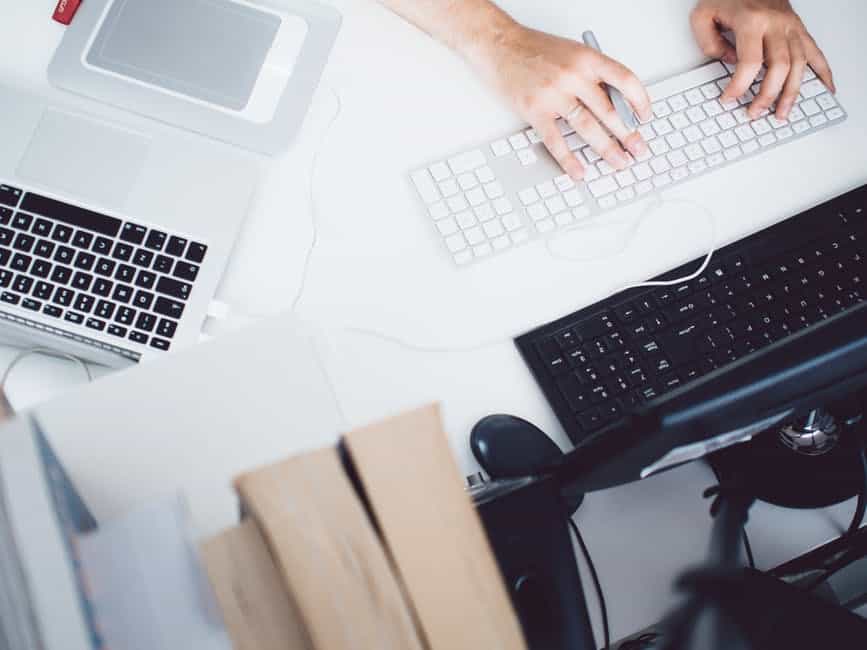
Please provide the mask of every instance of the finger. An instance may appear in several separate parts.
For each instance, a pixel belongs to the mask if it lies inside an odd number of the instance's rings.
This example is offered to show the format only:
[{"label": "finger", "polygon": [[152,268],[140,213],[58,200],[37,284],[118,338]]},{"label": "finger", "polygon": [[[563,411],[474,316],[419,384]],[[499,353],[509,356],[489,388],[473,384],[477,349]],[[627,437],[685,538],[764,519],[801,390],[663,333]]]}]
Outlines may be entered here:
[{"label": "finger", "polygon": [[776,117],[781,120],[786,120],[798,96],[806,66],[806,54],[800,36],[795,35],[790,37],[791,68],[782,93],[777,103]]},{"label": "finger", "polygon": [[[639,133],[627,127],[617,112],[605,90],[599,84],[590,84],[580,95],[586,106],[623,145],[632,154],[637,157],[647,152],[647,145]],[[613,161],[607,161],[613,166],[618,167]],[[597,150],[599,154],[604,156],[602,151]],[[623,166],[628,165],[628,158]]]},{"label": "finger", "polygon": [[691,14],[691,25],[698,44],[704,54],[711,58],[720,59],[730,64],[734,64],[738,61],[735,49],[721,34],[714,19],[713,11],[698,9]]},{"label": "finger", "polygon": [[584,176],[584,167],[569,148],[554,119],[548,118],[535,122],[533,125],[549,152],[561,167],[573,180],[580,181]]},{"label": "finger", "polygon": [[650,97],[644,85],[632,71],[620,63],[604,56],[604,63],[600,69],[600,80],[619,90],[630,104],[634,110],[644,122],[649,121],[653,117]]},{"label": "finger", "polygon": [[736,36],[738,63],[731,82],[721,97],[723,102],[735,100],[745,94],[755,80],[761,68],[764,59],[763,40],[763,33],[755,30],[743,30]]},{"label": "finger", "polygon": [[590,108],[586,108],[579,115],[569,120],[570,125],[575,129],[579,136],[610,165],[616,169],[621,170],[628,166],[631,162],[629,157],[616,140],[612,138],[605,130],[594,115]]},{"label": "finger", "polygon": [[833,74],[830,66],[822,50],[818,47],[813,39],[809,37],[805,44],[806,53],[808,62],[822,82],[834,93],[836,93],[836,86],[833,80]]},{"label": "finger", "polygon": [[768,69],[758,94],[749,108],[749,114],[754,119],[758,118],[761,113],[772,105],[780,95],[789,76],[791,65],[791,57],[788,39],[781,35],[768,35],[766,44]]}]

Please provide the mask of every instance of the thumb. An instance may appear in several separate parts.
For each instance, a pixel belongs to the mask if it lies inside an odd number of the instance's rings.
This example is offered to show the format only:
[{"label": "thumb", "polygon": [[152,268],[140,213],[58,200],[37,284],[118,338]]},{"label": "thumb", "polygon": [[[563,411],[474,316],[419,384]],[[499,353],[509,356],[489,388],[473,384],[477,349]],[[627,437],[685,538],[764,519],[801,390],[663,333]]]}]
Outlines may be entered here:
[{"label": "thumb", "polygon": [[704,54],[711,58],[720,59],[728,63],[733,64],[737,62],[736,50],[722,35],[717,24],[714,14],[711,10],[699,8],[692,12],[690,19],[693,32],[699,46]]}]

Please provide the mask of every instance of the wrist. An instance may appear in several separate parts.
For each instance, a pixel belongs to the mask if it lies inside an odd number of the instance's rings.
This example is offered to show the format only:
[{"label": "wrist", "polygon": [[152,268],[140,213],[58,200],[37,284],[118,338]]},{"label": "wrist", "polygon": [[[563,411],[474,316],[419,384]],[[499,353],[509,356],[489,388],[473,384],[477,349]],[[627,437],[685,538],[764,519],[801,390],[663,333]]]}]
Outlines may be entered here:
[{"label": "wrist", "polygon": [[452,10],[457,13],[455,23],[461,25],[452,44],[453,49],[472,66],[484,74],[489,74],[494,66],[498,53],[511,38],[514,33],[524,28],[504,11],[486,0],[479,2],[466,0],[454,4]]}]

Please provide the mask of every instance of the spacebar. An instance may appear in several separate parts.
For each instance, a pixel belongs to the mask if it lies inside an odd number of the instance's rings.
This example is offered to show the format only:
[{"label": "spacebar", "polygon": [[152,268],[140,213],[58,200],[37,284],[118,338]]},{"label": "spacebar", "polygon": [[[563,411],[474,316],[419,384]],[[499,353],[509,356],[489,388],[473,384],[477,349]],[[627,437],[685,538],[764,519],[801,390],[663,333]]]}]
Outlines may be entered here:
[{"label": "spacebar", "polygon": [[728,72],[724,65],[718,61],[715,61],[696,69],[659,82],[647,88],[647,89],[653,103],[680,93],[706,84],[728,76]]},{"label": "spacebar", "polygon": [[29,192],[28,192],[21,204],[19,209],[62,222],[69,225],[85,228],[112,237],[117,236],[121,225],[121,220],[85,209]]}]

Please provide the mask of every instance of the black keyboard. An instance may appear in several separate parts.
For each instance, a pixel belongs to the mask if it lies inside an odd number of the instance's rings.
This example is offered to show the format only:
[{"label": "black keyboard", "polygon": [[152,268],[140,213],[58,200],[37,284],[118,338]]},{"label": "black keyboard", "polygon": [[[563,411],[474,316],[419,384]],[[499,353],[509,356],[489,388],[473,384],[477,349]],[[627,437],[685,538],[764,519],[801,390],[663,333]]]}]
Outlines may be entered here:
[{"label": "black keyboard", "polygon": [[164,351],[169,349],[207,251],[206,245],[177,235],[98,213],[8,185],[0,185],[0,309],[11,306],[42,315],[57,322],[56,328],[105,333],[111,336]]},{"label": "black keyboard", "polygon": [[[723,248],[715,254],[706,272],[696,279],[670,287],[635,289],[623,292],[517,338],[516,344],[571,440],[577,444],[591,434],[643,404],[865,300],[867,271],[867,185]],[[689,276],[704,262],[697,259],[654,280],[663,281]]]}]

